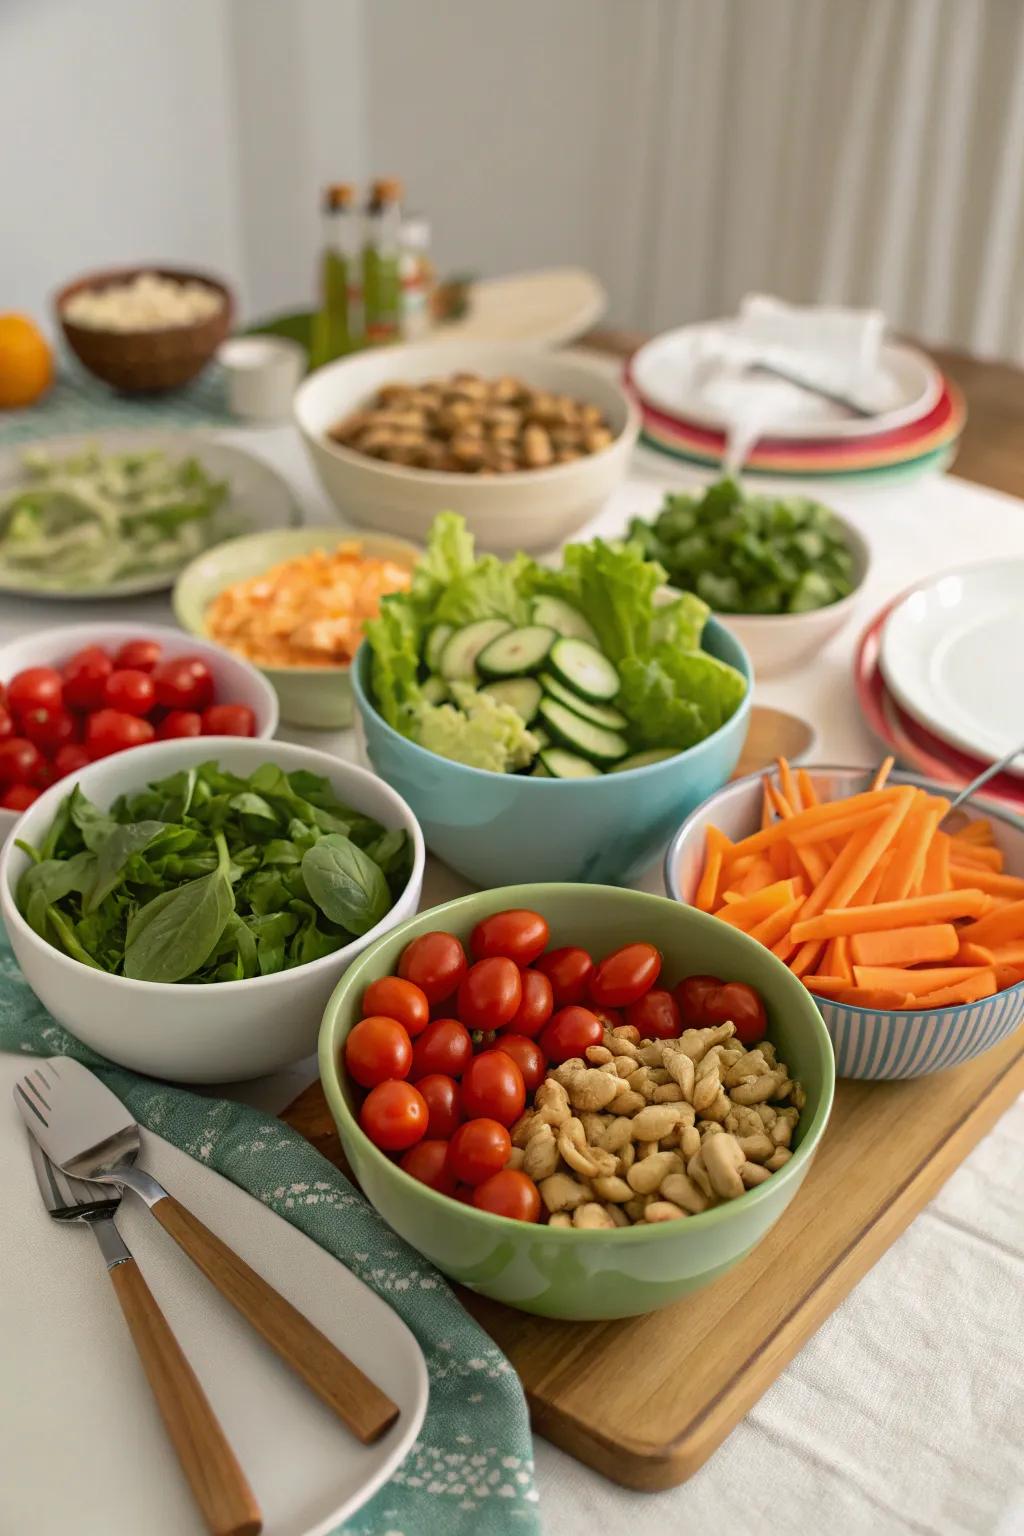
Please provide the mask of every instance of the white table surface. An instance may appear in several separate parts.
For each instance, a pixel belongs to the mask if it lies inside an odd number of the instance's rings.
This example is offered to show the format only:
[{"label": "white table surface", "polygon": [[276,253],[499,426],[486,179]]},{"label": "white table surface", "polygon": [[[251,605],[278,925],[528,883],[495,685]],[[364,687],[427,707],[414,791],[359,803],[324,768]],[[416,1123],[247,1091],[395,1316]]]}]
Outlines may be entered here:
[{"label": "white table surface", "polygon": [[[737,1536],[818,1536],[887,1536],[891,1531],[926,1536],[1018,1536],[1024,1524],[1024,1100],[1018,1102],[808,1344],[705,1466],[683,1486],[660,1495],[631,1494],[536,1438],[536,1469],[545,1529],[553,1536],[591,1536],[594,1531],[629,1531],[631,1536],[713,1532]],[[1003,495],[947,476],[874,492],[829,491],[827,500],[859,527],[872,545],[873,567],[853,618],[809,667],[755,687],[756,701],[793,711],[814,723],[819,739],[812,760],[834,763],[871,763],[880,755],[858,714],[851,676],[852,650],[862,627],[884,601],[911,581],[958,563],[1024,554],[1024,504]],[[0,599],[0,641],[63,621],[110,618],[173,622],[167,596],[69,607],[9,598]],[[337,522],[291,426],[225,432],[224,438],[264,458],[291,481],[310,523]],[[698,476],[657,467],[649,454],[638,454],[633,476],[585,531],[615,535],[633,514],[654,511],[667,484],[696,483]],[[269,1110],[282,1109],[316,1074],[312,1061],[236,1094]],[[355,759],[353,733],[301,731],[285,726],[279,734]],[[470,887],[436,863],[428,872],[424,902],[435,903]],[[643,884],[662,890],[656,871]]]}]

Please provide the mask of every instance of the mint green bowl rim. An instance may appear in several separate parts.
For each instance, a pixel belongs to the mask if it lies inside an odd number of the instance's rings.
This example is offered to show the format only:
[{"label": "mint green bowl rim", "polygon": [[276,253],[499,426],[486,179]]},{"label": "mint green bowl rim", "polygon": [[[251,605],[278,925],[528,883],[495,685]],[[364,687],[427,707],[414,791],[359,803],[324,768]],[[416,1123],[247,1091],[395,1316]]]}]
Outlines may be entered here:
[{"label": "mint green bowl rim", "polygon": [[[392,942],[427,913],[441,920],[448,914],[454,916],[481,897],[505,893],[509,907],[527,906],[548,892],[560,894],[579,893],[579,885],[572,882],[537,882],[473,892],[413,915],[369,946],[348,968],[327,1001],[318,1038],[318,1063],[322,1085],[334,1120],[362,1144],[362,1150],[381,1168],[407,1182],[407,1194],[445,1211],[458,1204],[466,1215],[496,1234],[542,1232],[555,1242],[625,1242],[669,1240],[670,1233],[678,1240],[681,1231],[675,1221],[610,1229],[566,1229],[499,1216],[445,1196],[407,1174],[368,1138],[350,1109],[341,1090],[342,1070],[335,1046],[342,995],[359,982],[381,945]],[[683,1230],[698,1233],[737,1219],[768,1199],[793,1180],[816,1151],[831,1114],[835,1088],[835,1059],[830,1037],[815,1001],[783,963],[743,933],[734,935],[741,947],[750,946],[799,986],[811,1008],[810,1015],[824,1083],[819,1101],[792,1157],[769,1180],[746,1191],[742,1197],[685,1219]],[[723,926],[714,918],[665,896],[610,886],[587,886],[586,890],[608,890],[637,906],[670,905],[699,929],[714,924],[717,935]]]}]

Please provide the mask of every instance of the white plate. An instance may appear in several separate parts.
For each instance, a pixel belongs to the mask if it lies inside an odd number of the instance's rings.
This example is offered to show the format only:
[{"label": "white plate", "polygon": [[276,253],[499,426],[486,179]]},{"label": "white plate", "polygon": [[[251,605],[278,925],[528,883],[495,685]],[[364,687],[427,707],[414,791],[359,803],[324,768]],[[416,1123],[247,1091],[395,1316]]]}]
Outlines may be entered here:
[{"label": "white plate", "polygon": [[[904,709],[942,739],[983,760],[995,761],[1024,741],[1024,560],[1017,558],[960,568],[936,577],[913,590],[891,612],[881,635],[880,666],[889,690]],[[1024,777],[1024,754],[1013,761],[1008,770]]]},{"label": "white plate", "polygon": [[756,374],[739,377],[730,372],[727,395],[717,398],[717,391],[726,385],[712,378],[703,383],[703,345],[708,334],[729,328],[726,321],[688,325],[653,338],[636,353],[630,365],[633,384],[647,404],[668,415],[717,431],[727,431],[731,418],[748,410],[767,417],[763,435],[781,439],[856,438],[876,435],[922,418],[935,406],[942,389],[941,373],[924,354],[903,345],[884,343],[881,348],[879,376],[872,388],[886,408],[870,418],[852,418],[841,407],[780,380]]},{"label": "white plate", "polygon": [[474,340],[522,342],[548,348],[563,347],[595,325],[607,309],[607,293],[598,280],[584,269],[568,267],[547,269],[474,282],[470,286],[468,311],[463,318],[436,326],[424,340]]},{"label": "white plate", "polygon": [[[195,456],[213,477],[230,481],[230,498],[214,516],[221,537],[289,526],[299,521],[298,508],[292,491],[280,475],[260,459],[198,431],[131,428],[36,440],[0,449],[0,502],[24,483],[22,460],[27,451],[43,449],[59,458],[94,447],[107,454],[163,450],[173,461]],[[39,583],[30,575],[21,576],[0,566],[0,593],[77,601],[142,595],[172,588],[180,567],[160,575],[139,576],[87,589],[57,590]]]},{"label": "white plate", "polygon": [[[139,1202],[126,1195],[116,1221],[195,1369],[263,1509],[265,1536],[326,1536],[388,1480],[410,1449],[423,1421],[429,1392],[423,1355],[411,1332],[392,1310],[337,1261],[249,1195],[155,1136],[143,1132],[143,1161],[173,1192],[377,1381],[402,1409],[396,1425],[374,1446],[364,1448],[206,1281]],[[4,1227],[0,1255],[0,1352],[4,1389],[0,1394],[0,1524],[5,1532],[37,1536],[128,1536],[205,1536],[205,1528],[164,1432],[93,1236],[81,1226],[56,1223],[45,1213],[32,1172],[25,1131],[11,1097],[13,1081],[25,1068],[25,1058],[0,1054],[0,1157],[4,1172]]]}]

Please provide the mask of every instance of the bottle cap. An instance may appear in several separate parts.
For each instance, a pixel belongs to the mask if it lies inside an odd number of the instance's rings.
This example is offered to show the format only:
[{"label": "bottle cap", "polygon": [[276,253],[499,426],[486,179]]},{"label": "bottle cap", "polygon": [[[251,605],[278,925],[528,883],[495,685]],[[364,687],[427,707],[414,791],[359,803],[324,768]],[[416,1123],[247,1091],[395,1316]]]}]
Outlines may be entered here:
[{"label": "bottle cap", "polygon": [[324,197],[325,206],[332,210],[347,207],[355,201],[355,188],[353,184],[345,182],[329,184],[325,190]]},{"label": "bottle cap", "polygon": [[403,186],[400,180],[393,178],[382,178],[374,181],[372,185],[372,200],[377,203],[396,202],[401,200],[403,193]]}]

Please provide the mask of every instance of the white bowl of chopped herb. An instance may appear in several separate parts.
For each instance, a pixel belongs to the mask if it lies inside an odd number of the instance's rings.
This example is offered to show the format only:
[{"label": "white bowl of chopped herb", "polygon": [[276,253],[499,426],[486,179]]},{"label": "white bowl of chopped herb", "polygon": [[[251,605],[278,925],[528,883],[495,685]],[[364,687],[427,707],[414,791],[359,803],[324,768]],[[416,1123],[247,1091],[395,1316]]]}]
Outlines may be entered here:
[{"label": "white bowl of chopped herb", "polygon": [[744,492],[736,483],[725,479],[702,491],[669,493],[653,522],[634,517],[628,533],[666,570],[671,588],[696,592],[748,651],[759,680],[791,670],[812,656],[844,625],[857,603],[871,562],[867,542],[855,527],[832,510],[807,497]]},{"label": "white bowl of chopped herb", "polygon": [[213,1083],[259,1077],[313,1053],[326,1000],[347,966],[367,945],[417,911],[425,859],[423,835],[409,807],[393,789],[363,769],[301,746],[230,737],[166,741],[100,760],[42,795],[26,812],[0,858],[0,910],[23,974],[46,1009],[77,1037],[121,1066],[183,1082]]}]

